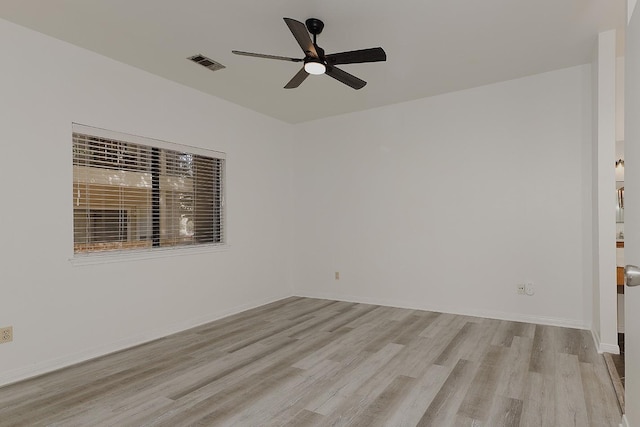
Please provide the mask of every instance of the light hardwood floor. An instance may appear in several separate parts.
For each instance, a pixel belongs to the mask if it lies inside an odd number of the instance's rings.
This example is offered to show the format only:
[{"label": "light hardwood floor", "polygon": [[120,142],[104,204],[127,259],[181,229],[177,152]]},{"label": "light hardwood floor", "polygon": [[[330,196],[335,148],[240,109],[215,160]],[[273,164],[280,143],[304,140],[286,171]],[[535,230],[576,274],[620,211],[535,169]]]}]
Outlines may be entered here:
[{"label": "light hardwood floor", "polygon": [[334,425],[365,426],[558,426],[618,426],[621,416],[602,355],[597,354],[589,332],[579,330],[372,305],[293,297],[139,346],[0,389],[0,425],[105,426],[325,426]]}]

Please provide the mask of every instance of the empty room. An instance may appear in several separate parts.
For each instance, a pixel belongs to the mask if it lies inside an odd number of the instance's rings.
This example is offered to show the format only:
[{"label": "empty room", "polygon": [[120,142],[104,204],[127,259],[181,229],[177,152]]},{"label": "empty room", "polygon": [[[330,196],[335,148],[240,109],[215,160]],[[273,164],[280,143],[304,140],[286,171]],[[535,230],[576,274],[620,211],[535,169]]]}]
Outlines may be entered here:
[{"label": "empty room", "polygon": [[353,2],[326,1],[4,0],[0,3],[0,134],[3,144],[0,173],[4,188],[1,220],[6,226],[0,247],[0,426],[609,426],[640,427],[640,268],[640,171],[640,18],[634,0],[447,1]]}]

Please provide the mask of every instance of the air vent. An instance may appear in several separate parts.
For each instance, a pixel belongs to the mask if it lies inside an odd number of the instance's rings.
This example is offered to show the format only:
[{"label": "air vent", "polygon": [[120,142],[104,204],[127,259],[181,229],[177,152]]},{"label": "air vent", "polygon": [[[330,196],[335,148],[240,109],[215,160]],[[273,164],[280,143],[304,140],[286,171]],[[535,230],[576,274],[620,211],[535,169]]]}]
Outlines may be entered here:
[{"label": "air vent", "polygon": [[200,54],[187,58],[188,59],[205,67],[213,71],[221,70],[227,67],[215,61]]}]

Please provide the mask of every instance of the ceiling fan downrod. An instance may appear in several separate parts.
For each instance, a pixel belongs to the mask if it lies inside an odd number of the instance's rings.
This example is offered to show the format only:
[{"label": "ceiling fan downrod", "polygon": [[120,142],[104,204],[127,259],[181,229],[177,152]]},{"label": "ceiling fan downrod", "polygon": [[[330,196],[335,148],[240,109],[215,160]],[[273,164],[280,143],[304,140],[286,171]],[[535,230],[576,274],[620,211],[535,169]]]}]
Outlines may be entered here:
[{"label": "ceiling fan downrod", "polygon": [[307,29],[313,36],[313,44],[316,45],[316,39],[317,35],[321,33],[324,27],[324,23],[320,19],[314,18],[310,18],[305,21],[305,24],[307,28]]}]

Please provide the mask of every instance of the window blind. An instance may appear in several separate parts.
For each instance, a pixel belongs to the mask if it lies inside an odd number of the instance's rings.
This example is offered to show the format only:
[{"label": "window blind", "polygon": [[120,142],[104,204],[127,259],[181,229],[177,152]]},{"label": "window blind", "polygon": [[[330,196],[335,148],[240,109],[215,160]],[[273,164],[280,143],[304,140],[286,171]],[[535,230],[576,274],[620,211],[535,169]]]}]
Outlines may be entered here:
[{"label": "window blind", "polygon": [[142,138],[76,125],[73,134],[73,197],[74,253],[81,254],[110,251],[142,250],[193,245],[215,245],[225,243],[224,202],[224,175],[225,159],[223,154],[164,142]]}]

